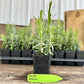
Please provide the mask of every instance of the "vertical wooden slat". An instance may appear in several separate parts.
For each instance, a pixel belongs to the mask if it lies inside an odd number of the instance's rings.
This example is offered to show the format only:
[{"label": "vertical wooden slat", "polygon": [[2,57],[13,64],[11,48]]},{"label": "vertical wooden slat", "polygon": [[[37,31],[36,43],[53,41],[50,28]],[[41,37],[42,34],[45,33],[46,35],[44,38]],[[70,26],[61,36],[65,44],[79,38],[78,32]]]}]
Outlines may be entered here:
[{"label": "vertical wooden slat", "polygon": [[[22,20],[22,13],[23,9],[22,11],[23,4],[23,0],[16,0],[18,1],[17,10],[17,24],[21,24]],[[16,3],[17,3],[17,2],[16,1]]]},{"label": "vertical wooden slat", "polygon": [[30,0],[23,0],[22,13],[22,19],[21,23],[24,25],[27,25],[28,21],[28,15],[27,17],[28,8],[27,10],[28,6],[28,2],[26,2]]},{"label": "vertical wooden slat", "polygon": [[44,3],[44,9],[45,15],[42,17],[45,19],[47,19],[48,14],[46,13],[48,13],[49,1],[50,0],[45,0]]},{"label": "vertical wooden slat", "polygon": [[39,0],[39,10],[38,13],[40,13],[40,10],[43,10],[43,6],[44,0],[40,0],[42,1]]},{"label": "vertical wooden slat", "polygon": [[17,14],[17,10],[18,0],[14,0],[14,5],[13,16],[13,20],[14,22],[12,23],[17,24],[17,17],[18,19]]},{"label": "vertical wooden slat", "polygon": [[81,42],[82,46],[81,47],[82,50],[84,50],[84,10],[74,10],[76,11],[71,11],[65,12],[66,15],[65,20],[66,18],[65,23],[66,30],[67,28],[68,30],[71,26],[73,30],[75,30],[73,31],[78,30],[78,37]]},{"label": "vertical wooden slat", "polygon": [[38,17],[39,13],[39,0],[34,0],[34,16]]},{"label": "vertical wooden slat", "polygon": [[70,10],[75,10],[75,0],[69,0],[71,1],[71,5]]},{"label": "vertical wooden slat", "polygon": [[59,8],[58,13],[58,19],[60,19],[61,15],[61,3],[60,5],[61,1],[62,0],[57,0],[59,1],[58,4],[58,10]]},{"label": "vertical wooden slat", "polygon": [[28,4],[27,8],[28,6],[27,13],[28,17],[27,18],[27,24],[31,23],[30,22],[30,12],[32,9],[30,11],[30,6],[31,2],[32,1],[28,0]]},{"label": "vertical wooden slat", "polygon": [[63,19],[63,17],[64,13],[63,15],[64,9],[64,5],[63,0],[61,0],[61,1],[60,5],[61,4],[60,10],[61,10],[60,14],[60,18]]},{"label": "vertical wooden slat", "polygon": [[1,0],[1,19],[0,17],[1,22],[0,23],[6,23],[6,19],[5,21],[6,17],[6,1],[5,0]]},{"label": "vertical wooden slat", "polygon": [[71,0],[66,0],[66,11],[69,10],[70,10],[71,6]]},{"label": "vertical wooden slat", "polygon": [[30,18],[33,18],[34,12],[34,1],[32,0],[30,0]]},{"label": "vertical wooden slat", "polygon": [[0,1],[0,24],[1,22],[1,0]]},{"label": "vertical wooden slat", "polygon": [[[29,24],[30,20],[30,18],[32,18],[34,16],[38,17],[39,15],[40,10],[43,9],[45,10],[46,14],[47,16],[47,14],[49,3],[51,0],[4,0],[0,0],[0,23],[4,23],[4,24],[8,22],[12,24],[13,23],[18,25],[22,25]],[[63,19],[64,17],[64,11],[67,11],[77,9],[84,9],[84,4],[83,6],[84,0],[52,0],[53,1],[53,5],[55,5],[56,17],[52,19],[59,19],[57,18]],[[45,19],[47,18],[45,17],[44,17]]]},{"label": "vertical wooden slat", "polygon": [[77,10],[77,0],[75,0],[75,10]]},{"label": "vertical wooden slat", "polygon": [[40,0],[42,1],[39,0],[39,12],[40,10],[44,10],[43,9],[44,0]]},{"label": "vertical wooden slat", "polygon": [[9,23],[13,24],[14,22],[14,6],[15,2],[14,1],[16,0],[11,0],[11,22]]},{"label": "vertical wooden slat", "polygon": [[[52,16],[51,15],[52,19],[56,19],[55,16],[56,18],[56,14],[55,5],[55,0],[52,2],[51,12]],[[49,1],[50,3],[50,0]],[[48,9],[49,9],[49,8],[48,7]]]},{"label": "vertical wooden slat", "polygon": [[55,6],[56,14],[55,19],[59,19],[60,17],[60,0],[56,0],[54,4]]},{"label": "vertical wooden slat", "polygon": [[5,17],[6,23],[9,23],[10,21],[10,17],[11,19],[10,14],[11,14],[10,11],[11,9],[10,4],[10,0],[7,1],[7,0],[6,1],[6,19]]},{"label": "vertical wooden slat", "polygon": [[60,16],[61,20],[64,20],[64,11],[66,11],[66,0],[61,0],[61,8],[60,12],[61,10],[61,15]]},{"label": "vertical wooden slat", "polygon": [[82,7],[82,0],[77,0],[77,9],[81,9]]},{"label": "vertical wooden slat", "polygon": [[80,5],[82,5],[82,9],[84,9],[84,0],[82,0],[82,4]]}]

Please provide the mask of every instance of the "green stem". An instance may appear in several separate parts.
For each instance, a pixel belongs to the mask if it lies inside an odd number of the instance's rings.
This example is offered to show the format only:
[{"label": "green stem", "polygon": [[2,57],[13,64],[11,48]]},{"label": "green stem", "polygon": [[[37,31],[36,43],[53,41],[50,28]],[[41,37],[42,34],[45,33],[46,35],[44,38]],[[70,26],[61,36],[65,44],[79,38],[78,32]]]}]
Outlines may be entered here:
[{"label": "green stem", "polygon": [[41,23],[39,27],[41,27],[40,36],[40,52],[43,53],[42,48],[42,30]]},{"label": "green stem", "polygon": [[11,42],[12,40],[11,46],[11,50],[13,50],[13,35],[11,33]]}]

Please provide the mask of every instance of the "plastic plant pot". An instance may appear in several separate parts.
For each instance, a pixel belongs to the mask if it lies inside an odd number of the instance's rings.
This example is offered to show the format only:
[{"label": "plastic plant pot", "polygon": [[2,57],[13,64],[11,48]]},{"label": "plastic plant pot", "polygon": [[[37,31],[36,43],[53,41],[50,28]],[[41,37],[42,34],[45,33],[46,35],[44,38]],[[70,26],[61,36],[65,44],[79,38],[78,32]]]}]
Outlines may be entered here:
[{"label": "plastic plant pot", "polygon": [[[10,57],[10,50],[8,49],[1,49],[1,57]],[[10,60],[6,60],[5,58],[5,60],[1,60],[1,63],[4,64],[10,64]]]},{"label": "plastic plant pot", "polygon": [[[11,50],[11,57],[21,57],[21,50]],[[20,60],[12,60],[11,63],[14,64],[20,64],[21,63]]]},{"label": "plastic plant pot", "polygon": [[33,64],[34,70],[34,74],[49,74],[50,72],[50,56],[46,55],[40,55],[42,56],[37,55],[33,55]]},{"label": "plastic plant pot", "polygon": [[[54,61],[52,61],[51,60],[50,65],[54,65]],[[54,55],[51,55],[51,59],[54,59]]]},{"label": "plastic plant pot", "polygon": [[[84,51],[77,51],[76,55],[76,59],[84,59]],[[77,66],[81,66],[84,65],[84,61],[83,63],[81,62],[77,62],[76,64]]]},{"label": "plastic plant pot", "polygon": [[[24,57],[31,58],[32,56],[32,50],[22,50],[22,57]],[[33,62],[29,60],[25,61],[27,60],[23,60],[22,63],[22,64],[31,65],[32,63]]]},{"label": "plastic plant pot", "polygon": [[[76,52],[74,51],[65,51],[65,59],[76,59],[76,55],[75,57]],[[74,66],[76,64],[73,62],[65,62],[66,65],[70,66]]]},{"label": "plastic plant pot", "polygon": [[[55,58],[64,59],[64,51],[54,51],[54,58],[57,59]],[[63,65],[65,63],[63,62],[57,62],[57,61],[53,63],[56,65]]]}]

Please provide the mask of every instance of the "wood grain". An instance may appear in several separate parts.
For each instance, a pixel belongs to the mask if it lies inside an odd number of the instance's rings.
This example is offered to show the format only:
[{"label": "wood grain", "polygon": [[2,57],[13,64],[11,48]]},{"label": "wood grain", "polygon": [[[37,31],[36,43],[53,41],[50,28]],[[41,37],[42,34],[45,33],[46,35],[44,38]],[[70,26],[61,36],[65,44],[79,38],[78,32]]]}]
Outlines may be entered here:
[{"label": "wood grain", "polygon": [[70,28],[71,26],[74,32],[77,28],[78,32],[78,39],[81,41],[82,45],[81,50],[84,50],[84,10],[74,10],[76,11],[71,11],[65,12],[64,16],[65,15],[64,19],[65,21],[65,28],[66,30]]},{"label": "wood grain", "polygon": [[[39,83],[28,83],[27,80],[27,75],[33,73],[33,66],[31,65],[14,65],[0,64],[0,84],[41,84]],[[50,83],[53,84],[84,84],[84,66],[79,67],[75,66],[77,67],[65,66],[51,66],[50,73],[53,74],[63,77],[63,80],[57,83]],[[44,84],[46,83],[41,83]],[[47,84],[49,84],[48,82]]]}]

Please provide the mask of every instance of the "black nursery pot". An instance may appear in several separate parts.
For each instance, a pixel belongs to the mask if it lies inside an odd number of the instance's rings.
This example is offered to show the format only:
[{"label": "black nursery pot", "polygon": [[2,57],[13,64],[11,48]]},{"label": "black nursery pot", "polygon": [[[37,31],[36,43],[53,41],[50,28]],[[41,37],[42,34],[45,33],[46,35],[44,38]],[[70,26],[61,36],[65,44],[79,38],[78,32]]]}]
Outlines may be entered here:
[{"label": "black nursery pot", "polygon": [[[22,50],[22,57],[24,57],[31,58],[32,56],[32,50]],[[23,64],[29,65],[32,64],[32,61],[29,60],[25,61],[27,60],[23,60],[22,63]]]},{"label": "black nursery pot", "polygon": [[50,56],[46,55],[38,56],[40,55],[33,55],[33,61],[34,73],[37,74],[49,74],[50,72]]},{"label": "black nursery pot", "polygon": [[[52,61],[51,60],[50,65],[54,65],[54,61]],[[54,59],[54,52],[52,56],[51,54],[51,59]]]},{"label": "black nursery pot", "polygon": [[[8,49],[1,49],[1,57],[10,57],[10,50]],[[6,60],[1,60],[1,63],[4,64],[10,64],[10,60],[4,59]]]},{"label": "black nursery pot", "polygon": [[[11,50],[11,57],[21,57],[21,50]],[[22,62],[19,60],[12,60],[11,63],[14,64],[20,64]]]},{"label": "black nursery pot", "polygon": [[[64,59],[64,51],[54,51],[54,58]],[[65,63],[63,62],[59,62],[55,61],[54,64],[57,65],[63,65]]]},{"label": "black nursery pot", "polygon": [[[74,51],[65,51],[65,59],[76,59],[75,55],[76,56],[75,54],[77,53]],[[76,64],[73,62],[65,62],[66,65],[70,66],[74,66]]]},{"label": "black nursery pot", "polygon": [[[77,51],[76,55],[76,59],[84,59],[84,51]],[[81,66],[84,65],[84,62],[77,62],[76,64],[77,66]]]}]

